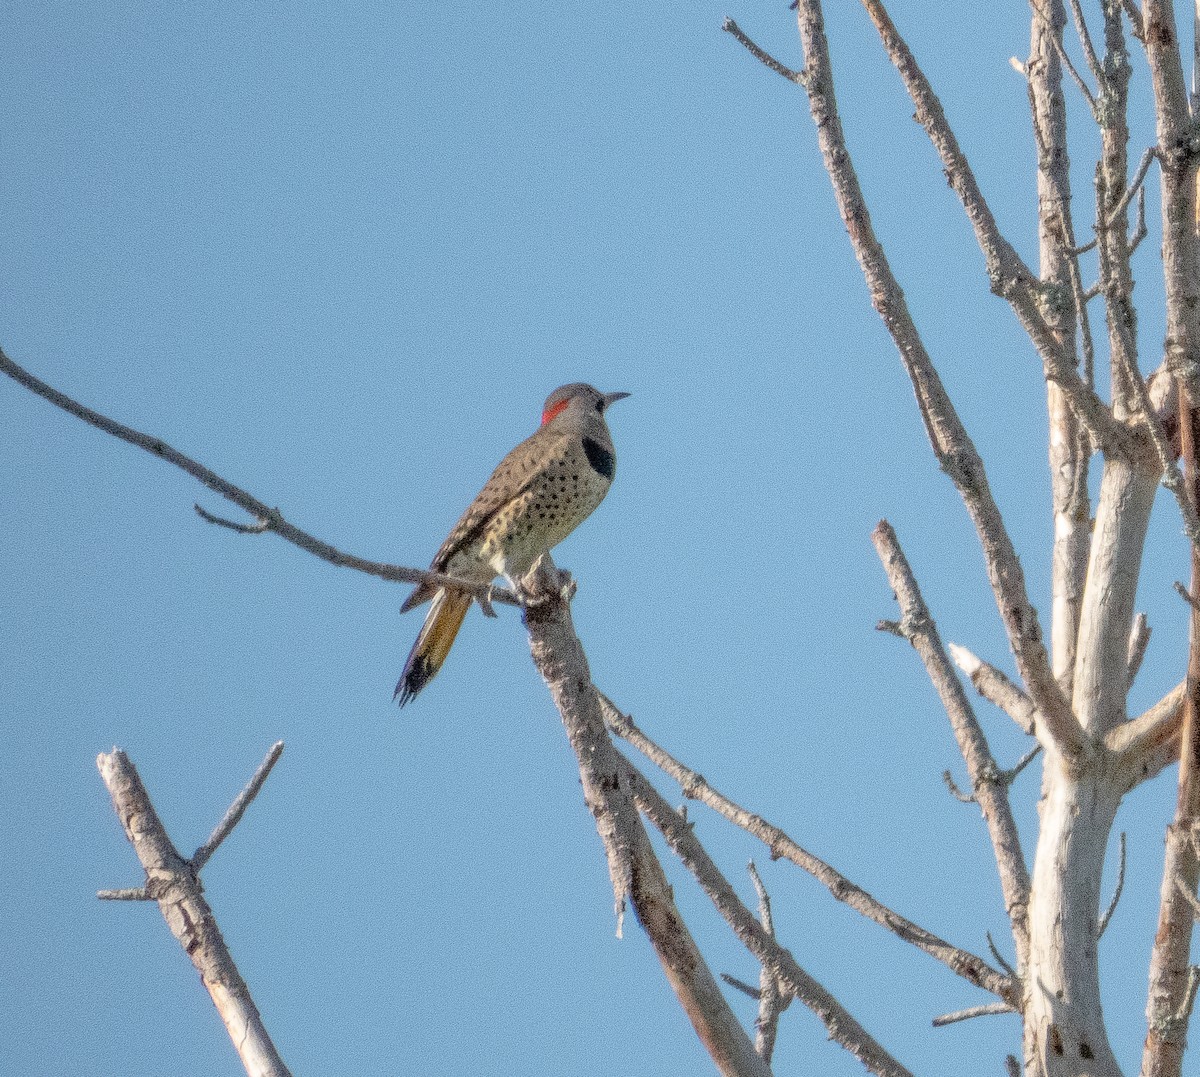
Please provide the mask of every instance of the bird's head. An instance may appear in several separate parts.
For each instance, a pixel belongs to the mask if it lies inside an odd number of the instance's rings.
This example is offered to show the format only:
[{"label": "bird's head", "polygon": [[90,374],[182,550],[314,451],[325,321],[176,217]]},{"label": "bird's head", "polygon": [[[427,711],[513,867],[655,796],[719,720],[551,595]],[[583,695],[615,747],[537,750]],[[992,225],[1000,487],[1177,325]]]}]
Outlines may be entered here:
[{"label": "bird's head", "polygon": [[542,415],[542,426],[562,415],[580,416],[594,414],[602,415],[611,404],[630,395],[626,392],[602,393],[590,385],[583,383],[574,383],[560,387],[553,391],[545,402]]}]

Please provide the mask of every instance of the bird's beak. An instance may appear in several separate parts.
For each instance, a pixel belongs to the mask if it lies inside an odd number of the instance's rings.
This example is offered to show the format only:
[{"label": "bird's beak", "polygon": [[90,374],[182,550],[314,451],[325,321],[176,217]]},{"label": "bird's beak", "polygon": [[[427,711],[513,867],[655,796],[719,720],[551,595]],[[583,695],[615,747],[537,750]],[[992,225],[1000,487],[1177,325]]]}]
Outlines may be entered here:
[{"label": "bird's beak", "polygon": [[628,397],[632,394],[627,392],[616,392],[603,395],[604,409],[606,410],[612,403]]}]

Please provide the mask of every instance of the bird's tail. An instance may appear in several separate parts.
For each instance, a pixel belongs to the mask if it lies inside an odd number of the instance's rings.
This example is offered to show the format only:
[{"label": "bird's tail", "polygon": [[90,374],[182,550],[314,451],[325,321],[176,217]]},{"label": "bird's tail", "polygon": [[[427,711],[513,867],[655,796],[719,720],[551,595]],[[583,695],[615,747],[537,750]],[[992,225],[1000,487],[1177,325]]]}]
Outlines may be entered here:
[{"label": "bird's tail", "polygon": [[439,671],[454,641],[472,601],[471,596],[452,589],[439,589],[433,599],[431,608],[409,655],[402,675],[396,687],[394,697],[403,708]]}]

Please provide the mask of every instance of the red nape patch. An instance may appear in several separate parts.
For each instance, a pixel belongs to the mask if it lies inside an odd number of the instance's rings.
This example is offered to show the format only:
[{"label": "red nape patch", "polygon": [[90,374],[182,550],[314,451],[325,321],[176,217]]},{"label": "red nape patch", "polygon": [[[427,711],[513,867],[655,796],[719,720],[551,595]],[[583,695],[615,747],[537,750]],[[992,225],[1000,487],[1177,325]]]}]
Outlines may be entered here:
[{"label": "red nape patch", "polygon": [[541,421],[542,425],[544,425],[553,419],[567,407],[570,402],[571,398],[569,397],[558,402],[551,407],[544,410]]}]

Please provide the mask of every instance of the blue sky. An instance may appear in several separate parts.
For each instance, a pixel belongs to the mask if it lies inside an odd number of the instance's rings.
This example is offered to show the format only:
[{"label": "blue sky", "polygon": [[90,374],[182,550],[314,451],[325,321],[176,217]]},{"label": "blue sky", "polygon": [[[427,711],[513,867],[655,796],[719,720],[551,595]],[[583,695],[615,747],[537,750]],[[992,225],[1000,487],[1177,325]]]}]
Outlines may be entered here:
[{"label": "blue sky", "polygon": [[[1010,669],[974,536],[956,495],[934,466],[894,350],[871,309],[823,174],[802,93],[759,66],[719,29],[727,13],[785,62],[799,66],[795,24],[784,3],[733,6],[66,4],[47,0],[2,12],[0,342],[11,357],[67,393],[190,454],[326,540],[365,557],[423,566],[502,454],[534,428],[546,393],[575,379],[634,394],[609,414],[620,465],[609,499],[556,555],[580,582],[573,612],[598,685],[671,751],[903,913],[978,954],[1008,933],[981,820],[945,793],[940,771],[963,772],[945,719],[911,649],[872,627],[896,611],[868,535],[881,516],[895,524],[945,636]],[[7,749],[0,758],[0,969],[12,1072],[155,1076],[240,1072],[214,1011],[153,906],[97,903],[94,891],[140,880],[93,762],[115,744],[131,753],[181,851],[195,849],[276,738],[288,746],[263,795],[204,872],[208,896],[281,1051],[295,1074],[695,1074],[709,1066],[636,926],[616,940],[607,872],[567,744],[512,610],[491,622],[473,613],[440,678],[402,715],[390,695],[421,618],[397,613],[405,590],[319,562],[272,537],[244,538],[199,522],[191,503],[228,510],[191,479],[8,384],[1,385],[0,676],[6,686]],[[1006,307],[987,293],[981,257],[865,16],[855,5],[832,5],[829,28],[844,120],[874,214],[929,347],[981,451],[1022,556],[1035,606],[1048,612],[1049,520],[1041,369]],[[931,1030],[931,1017],[989,999],[835,903],[820,887],[700,809],[696,829],[749,900],[745,861],[760,861],[784,944],[910,1068],[925,1075],[1000,1071],[1018,1026],[1007,1016]],[[1037,257],[1025,88],[1007,60],[1029,49],[1024,8],[896,0],[892,13],[930,74],[1003,226],[1029,261]],[[1128,892],[1104,942],[1107,1011],[1119,1059],[1135,1067],[1172,774],[1131,797],[1117,825],[1130,833]],[[1165,498],[1154,523],[1140,602],[1156,629],[1134,706],[1155,701],[1182,672],[1184,609],[1169,589],[1187,565],[1173,509]],[[782,1022],[776,1072],[860,1073],[798,1006]],[[752,981],[757,969],[667,853],[677,897],[715,968]],[[1138,252],[1142,344],[1152,366],[1162,337],[1154,237]],[[1010,765],[1026,748],[1010,721],[979,703],[998,758]],[[1013,792],[1032,861],[1037,777],[1033,767]],[[1094,148],[1074,146],[1082,231]]]}]

